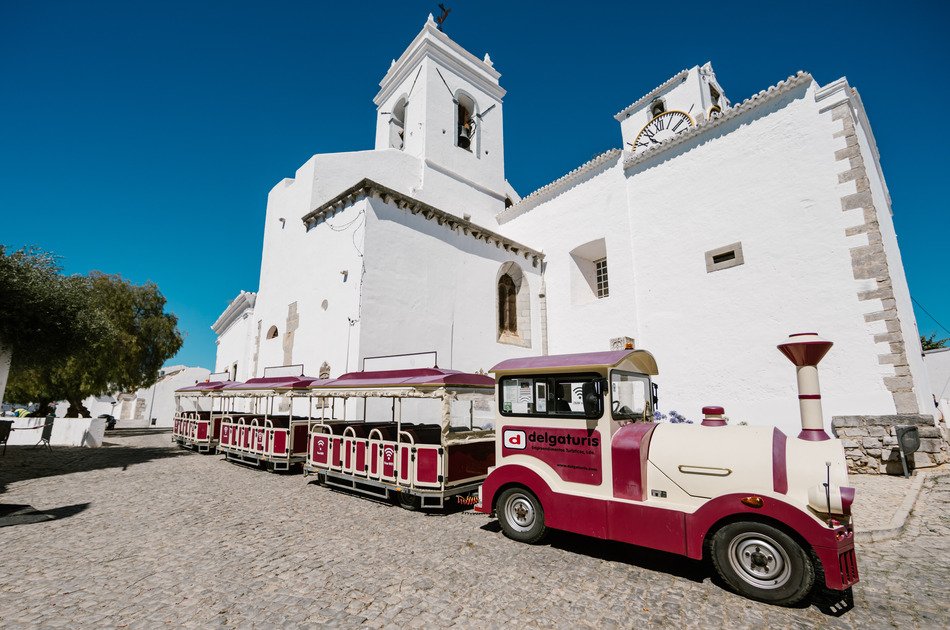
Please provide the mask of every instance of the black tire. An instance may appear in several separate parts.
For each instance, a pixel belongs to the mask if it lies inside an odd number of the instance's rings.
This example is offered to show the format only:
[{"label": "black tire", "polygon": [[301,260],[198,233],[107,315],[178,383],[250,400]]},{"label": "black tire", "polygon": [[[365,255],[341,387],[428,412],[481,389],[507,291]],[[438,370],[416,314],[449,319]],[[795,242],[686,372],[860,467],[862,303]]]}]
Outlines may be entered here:
[{"label": "black tire", "polygon": [[710,556],[719,575],[738,593],[751,599],[777,605],[789,606],[800,602],[810,593],[815,582],[816,572],[810,554],[794,539],[777,528],[759,522],[736,522],[724,526],[715,533],[711,543]]},{"label": "black tire", "polygon": [[420,509],[421,505],[421,498],[406,492],[397,492],[397,502],[400,507],[409,511],[416,511]]},{"label": "black tire", "polygon": [[547,532],[543,508],[533,493],[521,487],[514,487],[506,490],[500,495],[496,504],[496,512],[502,531],[507,537],[517,541],[529,544],[539,543],[545,536]]}]

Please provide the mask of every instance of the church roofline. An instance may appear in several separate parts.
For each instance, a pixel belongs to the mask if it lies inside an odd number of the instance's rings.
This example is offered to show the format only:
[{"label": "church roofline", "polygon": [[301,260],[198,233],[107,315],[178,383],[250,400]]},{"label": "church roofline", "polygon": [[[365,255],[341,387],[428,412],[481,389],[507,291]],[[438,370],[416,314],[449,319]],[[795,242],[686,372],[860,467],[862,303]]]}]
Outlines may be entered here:
[{"label": "church roofline", "polygon": [[691,69],[684,69],[676,74],[659,86],[655,88],[617,113],[614,117],[617,121],[621,122],[631,113],[636,109],[645,104],[652,98],[661,92],[686,79]]},{"label": "church roofline", "polygon": [[256,293],[251,292],[241,291],[236,298],[231,301],[228,306],[211,326],[212,330],[218,335],[222,335],[232,323],[242,314],[247,310],[253,309],[256,302]]},{"label": "church roofline", "polygon": [[380,184],[367,177],[313,210],[301,218],[308,231],[318,224],[362,199],[369,197],[381,199],[384,203],[392,204],[413,214],[419,214],[428,220],[433,220],[453,231],[458,231],[477,240],[482,240],[519,255],[532,262],[532,266],[536,266],[543,260],[544,254],[492,231]]},{"label": "church roofline", "polygon": [[431,13],[424,26],[402,54],[393,64],[380,82],[380,90],[373,100],[377,107],[382,105],[417,67],[420,60],[426,56],[430,56],[461,76],[483,91],[501,101],[506,92],[497,82],[501,75],[489,61],[479,59],[437,28]]},{"label": "church roofline", "polygon": [[499,223],[505,223],[543,203],[547,202],[588,174],[602,166],[612,166],[622,153],[621,149],[614,148],[600,154],[561,177],[529,194],[517,203],[499,213],[496,217]]},{"label": "church roofline", "polygon": [[625,170],[663,153],[670,149],[702,134],[718,126],[724,122],[755,109],[792,90],[813,81],[812,75],[803,71],[799,72],[734,106],[725,109],[722,113],[680,133],[666,141],[649,149],[637,153],[625,159],[624,164]]}]

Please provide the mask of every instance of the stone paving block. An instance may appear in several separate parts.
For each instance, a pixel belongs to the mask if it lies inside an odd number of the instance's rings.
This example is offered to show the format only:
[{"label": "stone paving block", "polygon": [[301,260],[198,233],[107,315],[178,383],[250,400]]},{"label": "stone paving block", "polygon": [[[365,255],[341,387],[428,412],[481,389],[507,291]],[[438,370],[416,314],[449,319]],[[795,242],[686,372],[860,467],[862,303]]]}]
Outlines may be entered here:
[{"label": "stone paving block", "polygon": [[[47,627],[358,627],[497,627],[531,625],[547,627],[812,627],[949,626],[950,616],[945,591],[950,579],[950,531],[946,516],[950,507],[950,482],[929,481],[901,539],[858,546],[862,582],[854,588],[856,608],[837,620],[812,607],[786,609],[754,603],[723,590],[707,565],[673,556],[651,554],[631,546],[554,533],[546,544],[527,547],[504,538],[486,517],[466,512],[424,515],[314,486],[300,476],[267,474],[221,461],[217,456],[190,455],[162,446],[145,443],[48,455],[10,450],[0,469],[1,500],[46,509],[89,502],[88,509],[59,520],[0,529],[0,542],[7,550],[0,573],[0,626]],[[34,593],[44,604],[24,603],[23,593]]]}]

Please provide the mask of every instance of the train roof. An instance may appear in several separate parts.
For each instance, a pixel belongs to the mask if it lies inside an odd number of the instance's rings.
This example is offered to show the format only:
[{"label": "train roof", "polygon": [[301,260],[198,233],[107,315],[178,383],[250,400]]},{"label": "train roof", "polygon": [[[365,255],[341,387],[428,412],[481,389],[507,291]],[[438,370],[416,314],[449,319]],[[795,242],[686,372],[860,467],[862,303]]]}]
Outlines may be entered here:
[{"label": "train roof", "polygon": [[441,387],[456,388],[494,388],[495,382],[490,376],[438,368],[414,368],[394,370],[350,372],[330,381],[319,384],[311,384],[310,389],[364,389],[387,388],[409,388],[432,389]]},{"label": "train roof", "polygon": [[560,371],[602,370],[620,366],[627,361],[630,367],[642,373],[653,375],[658,374],[657,364],[652,354],[644,350],[625,349],[623,350],[541,356],[509,359],[497,364],[489,371],[497,374],[526,373],[552,373]]},{"label": "train roof", "polygon": [[226,380],[222,381],[207,381],[199,382],[193,385],[180,388],[176,390],[176,393],[195,393],[219,391],[224,388],[238,383],[237,381]]},{"label": "train roof", "polygon": [[254,378],[242,383],[234,383],[224,388],[226,392],[238,393],[243,392],[268,391],[292,391],[305,390],[315,383],[326,383],[330,380],[306,376],[285,376],[262,377]]}]

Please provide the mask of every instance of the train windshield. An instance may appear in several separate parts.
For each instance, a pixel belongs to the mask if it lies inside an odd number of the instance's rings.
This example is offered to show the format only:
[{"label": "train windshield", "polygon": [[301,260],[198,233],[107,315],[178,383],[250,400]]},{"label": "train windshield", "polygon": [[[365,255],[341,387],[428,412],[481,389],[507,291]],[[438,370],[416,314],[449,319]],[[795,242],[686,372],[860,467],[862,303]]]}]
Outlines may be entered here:
[{"label": "train windshield", "polygon": [[614,370],[611,374],[611,387],[612,417],[616,420],[633,420],[649,418],[652,411],[650,403],[651,397],[651,387],[649,378],[641,374]]}]

